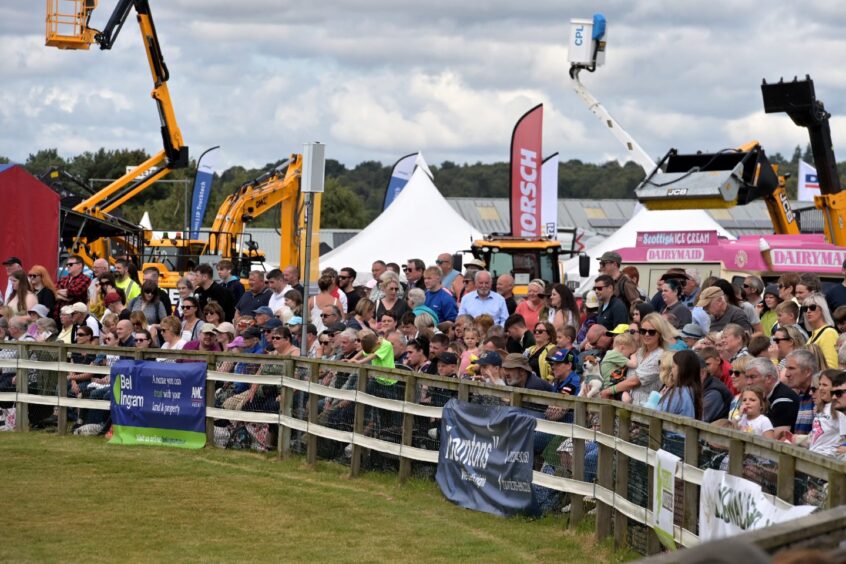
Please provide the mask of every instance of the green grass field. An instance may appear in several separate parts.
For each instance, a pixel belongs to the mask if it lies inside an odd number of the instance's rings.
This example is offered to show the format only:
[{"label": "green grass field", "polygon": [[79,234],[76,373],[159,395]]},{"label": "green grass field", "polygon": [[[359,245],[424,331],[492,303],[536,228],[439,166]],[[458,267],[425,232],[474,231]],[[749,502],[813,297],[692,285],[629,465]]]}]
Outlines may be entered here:
[{"label": "green grass field", "polygon": [[327,462],[310,469],[301,458],[284,461],[261,455],[208,448],[201,451],[107,445],[102,438],[64,437],[42,433],[0,433],[0,528],[2,540],[0,560],[9,562],[74,560],[81,561],[423,561],[467,560],[586,562],[609,562],[619,558],[607,544],[596,545],[588,525],[578,532],[568,531],[565,519],[506,519],[462,509],[444,500],[434,482],[414,479],[400,487],[394,475],[373,473],[351,480],[345,467]]}]

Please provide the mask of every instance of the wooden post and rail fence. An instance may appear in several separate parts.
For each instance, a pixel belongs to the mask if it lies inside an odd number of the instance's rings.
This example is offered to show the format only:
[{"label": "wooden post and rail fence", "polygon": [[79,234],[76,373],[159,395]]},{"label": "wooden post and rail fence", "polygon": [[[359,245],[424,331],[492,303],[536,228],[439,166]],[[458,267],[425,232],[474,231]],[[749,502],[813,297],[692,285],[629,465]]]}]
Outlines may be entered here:
[{"label": "wooden post and rail fence", "polygon": [[[421,441],[421,421],[438,428],[442,408],[419,403],[424,387],[467,401],[486,396],[499,398],[504,404],[528,409],[538,415],[536,431],[553,437],[543,456],[555,472],[534,470],[533,484],[568,494],[570,507],[569,527],[577,527],[586,515],[583,499],[592,498],[596,504],[596,538],[613,537],[616,546],[631,545],[631,528],[639,528],[642,540],[634,548],[645,554],[656,554],[661,548],[651,527],[652,481],[658,447],[673,451],[683,459],[677,468],[674,537],[678,546],[698,545],[699,495],[705,468],[714,467],[713,456],[716,452],[730,474],[760,481],[775,504],[784,507],[802,502],[809,489],[817,490],[816,504],[832,513],[833,522],[842,522],[846,496],[846,463],[791,445],[628,404],[512,388],[400,370],[387,370],[336,361],[264,355],[71,346],[53,343],[9,342],[0,346],[0,373],[16,372],[16,390],[0,391],[0,402],[15,402],[17,431],[29,430],[28,408],[32,405],[53,406],[57,411],[59,434],[68,433],[68,409],[109,410],[110,402],[67,397],[67,373],[84,372],[100,377],[110,374],[110,366],[69,363],[71,352],[118,356],[135,360],[207,361],[206,431],[209,444],[214,444],[215,420],[278,426],[276,449],[279,457],[291,456],[293,445],[304,445],[307,462],[313,464],[318,458],[321,441],[352,446],[348,463],[353,477],[362,472],[364,454],[375,452],[398,461],[398,480],[407,481],[416,465],[438,465],[437,441]],[[215,390],[234,381],[278,388],[278,412],[238,411],[215,406]],[[351,422],[333,427],[318,421],[319,402],[327,398],[351,403]],[[352,374],[346,388],[322,384],[324,374],[331,372]],[[231,366],[233,362],[259,366],[256,375],[217,370],[222,365]],[[372,386],[377,376],[397,380],[390,395],[379,392],[384,386]],[[389,430],[372,424],[374,413],[386,413],[395,424]],[[596,455],[595,468],[586,462],[588,449]],[[595,481],[585,481],[587,467],[595,474]],[[557,413],[559,421],[548,420],[543,412]],[[813,515],[817,522],[825,519],[826,512]],[[567,448],[555,450],[564,441]]]}]

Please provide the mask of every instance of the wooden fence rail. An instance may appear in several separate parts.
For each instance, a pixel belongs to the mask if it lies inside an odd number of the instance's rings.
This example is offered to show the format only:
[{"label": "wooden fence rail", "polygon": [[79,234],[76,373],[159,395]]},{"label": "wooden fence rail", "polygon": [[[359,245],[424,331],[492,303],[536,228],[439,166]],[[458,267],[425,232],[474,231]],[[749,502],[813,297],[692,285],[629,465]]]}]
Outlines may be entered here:
[{"label": "wooden fence rail", "polygon": [[[0,372],[16,372],[16,391],[0,392],[0,402],[16,402],[17,430],[28,430],[28,406],[36,404],[58,408],[59,433],[67,433],[67,409],[109,409],[109,402],[67,397],[67,372],[80,371],[81,365],[68,362],[70,352],[97,353],[139,359],[165,359],[207,362],[207,435],[210,443],[214,442],[214,420],[278,425],[277,453],[281,458],[290,455],[295,436],[303,436],[308,463],[317,461],[320,439],[351,446],[350,469],[352,476],[359,475],[366,450],[398,458],[398,478],[404,482],[412,473],[413,464],[438,464],[438,450],[415,446],[415,418],[440,419],[442,408],[418,403],[423,387],[434,388],[465,400],[489,395],[536,412],[555,407],[570,414],[566,422],[538,418],[536,431],[571,443],[572,466],[568,471],[534,472],[534,484],[570,495],[570,527],[576,527],[586,514],[582,502],[585,497],[596,499],[596,534],[599,540],[612,535],[617,546],[627,545],[631,526],[648,527],[651,519],[651,486],[657,451],[670,437],[680,448],[677,454],[683,459],[677,469],[678,490],[674,537],[682,547],[698,544],[698,497],[704,474],[702,457],[715,450],[728,453],[728,473],[738,476],[758,472],[774,473],[770,490],[772,502],[784,507],[797,502],[796,483],[814,479],[825,491],[818,504],[827,509],[846,503],[846,463],[814,454],[802,448],[631,405],[485,384],[399,370],[386,370],[340,362],[297,358],[189,351],[135,350],[69,346],[47,343],[4,343],[0,348],[17,350],[17,358],[0,359]],[[279,387],[279,412],[237,411],[214,406],[215,389],[228,381]],[[334,428],[318,422],[318,402],[325,397],[354,403],[352,424],[344,428]],[[368,430],[368,414],[375,410],[395,414],[400,422],[391,436]],[[389,377],[402,384],[403,395],[389,398],[368,386],[378,377]],[[321,376],[328,371],[348,373],[357,379],[354,387],[343,389],[321,384]],[[273,368],[273,375],[265,374],[266,368],[250,375],[218,370],[222,363],[232,361]],[[595,481],[585,481],[586,447],[598,450]],[[646,545],[635,547],[648,555],[659,551],[657,537],[647,528]],[[97,375],[109,375],[109,367],[85,365],[84,371]],[[33,380],[48,383],[44,389],[31,390]],[[645,473],[637,495],[632,494],[633,484]]]}]

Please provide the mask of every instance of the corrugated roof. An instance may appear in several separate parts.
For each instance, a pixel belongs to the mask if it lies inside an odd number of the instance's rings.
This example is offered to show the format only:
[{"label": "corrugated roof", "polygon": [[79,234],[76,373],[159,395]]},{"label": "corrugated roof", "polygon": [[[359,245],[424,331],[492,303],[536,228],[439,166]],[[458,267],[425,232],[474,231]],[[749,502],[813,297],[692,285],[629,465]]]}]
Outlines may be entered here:
[{"label": "corrugated roof", "polygon": [[17,165],[14,163],[8,163],[6,164],[0,164],[0,173],[4,172],[8,169]]}]

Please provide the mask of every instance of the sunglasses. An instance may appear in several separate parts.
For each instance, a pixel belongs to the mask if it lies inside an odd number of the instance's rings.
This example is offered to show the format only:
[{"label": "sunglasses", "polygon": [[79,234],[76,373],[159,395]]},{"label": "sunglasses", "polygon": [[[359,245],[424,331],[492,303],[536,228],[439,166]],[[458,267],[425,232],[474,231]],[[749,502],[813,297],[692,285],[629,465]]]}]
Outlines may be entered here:
[{"label": "sunglasses", "polygon": [[604,267],[606,265],[611,264],[611,261],[599,261],[599,265],[600,267]]},{"label": "sunglasses", "polygon": [[787,338],[777,338],[775,337],[771,339],[772,341],[772,342],[776,343],[776,344],[780,342],[790,341],[793,339]]},{"label": "sunglasses", "polygon": [[842,397],[845,392],[846,394],[846,389],[836,389],[831,391],[832,396],[838,398]]},{"label": "sunglasses", "polygon": [[147,295],[154,295],[155,292],[151,291],[144,291],[144,294]]},{"label": "sunglasses", "polygon": [[816,304],[810,304],[802,307],[807,311],[813,312],[817,310],[819,306]]},{"label": "sunglasses", "polygon": [[322,345],[325,345],[330,343],[330,341],[328,340],[321,340],[318,342]]},{"label": "sunglasses", "polygon": [[69,267],[74,266],[79,264],[81,263],[75,262],[67,262],[66,265],[66,267]]},{"label": "sunglasses", "polygon": [[31,273],[31,274],[26,275],[30,278],[34,278],[39,277],[42,275],[38,274]]},{"label": "sunglasses", "polygon": [[338,278],[340,280],[345,280],[351,278],[350,276],[339,275]]},{"label": "sunglasses", "polygon": [[600,291],[604,290],[607,287],[605,286],[594,286],[593,290],[597,292]]},{"label": "sunglasses", "polygon": [[744,371],[738,370],[729,370],[729,375],[737,376],[741,376],[744,375]]},{"label": "sunglasses", "polygon": [[278,336],[272,336],[271,339],[273,341],[278,341],[283,339],[282,337],[277,335]]},{"label": "sunglasses", "polygon": [[536,329],[532,332],[534,332],[534,334],[542,334],[547,332],[546,329]]},{"label": "sunglasses", "polygon": [[146,338],[136,338],[135,341],[138,342],[146,342],[149,340]]},{"label": "sunglasses", "polygon": [[639,331],[640,335],[643,335],[654,336],[658,334],[658,330],[654,329],[646,329],[641,328]]}]

